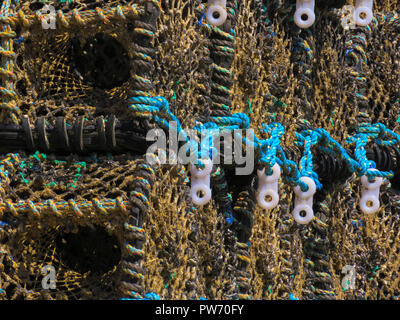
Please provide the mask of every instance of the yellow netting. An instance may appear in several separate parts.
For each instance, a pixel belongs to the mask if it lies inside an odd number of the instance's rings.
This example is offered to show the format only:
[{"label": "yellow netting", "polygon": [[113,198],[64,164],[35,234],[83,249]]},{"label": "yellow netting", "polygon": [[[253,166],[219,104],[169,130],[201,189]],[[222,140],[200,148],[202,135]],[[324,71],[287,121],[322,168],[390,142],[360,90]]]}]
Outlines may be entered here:
[{"label": "yellow netting", "polygon": [[[41,153],[36,156],[22,160],[24,164],[17,171],[8,171],[13,178],[4,187],[2,213],[1,246],[2,260],[2,287],[5,291],[3,297],[7,299],[23,298],[28,299],[115,299],[121,296],[119,281],[122,257],[126,254],[125,242],[131,238],[124,229],[124,223],[131,223],[126,214],[131,208],[131,190],[135,190],[134,183],[139,177],[137,160],[108,160],[100,159],[94,163],[49,160],[43,159]],[[52,265],[56,271],[56,290],[42,290],[42,267]],[[133,221],[138,227],[143,222]]]},{"label": "yellow netting", "polygon": [[[315,208],[316,218],[307,228],[300,227],[291,217],[293,194],[291,187],[279,183],[280,203],[271,213],[255,208],[249,250],[236,240],[233,231],[224,228],[224,220],[216,208],[217,200],[202,209],[192,209],[188,195],[187,176],[175,168],[163,171],[160,180],[152,185],[151,204],[146,215],[128,224],[145,229],[135,229],[137,243],[144,246],[133,254],[144,258],[143,266],[134,259],[121,263],[117,252],[125,253],[121,219],[86,220],[85,216],[67,225],[74,230],[65,231],[64,221],[50,215],[50,207],[37,207],[47,214],[43,220],[32,219],[23,230],[2,231],[0,270],[6,282],[4,298],[117,298],[129,291],[144,293],[151,291],[169,299],[189,299],[203,297],[218,299],[237,298],[238,287],[254,299],[287,299],[292,293],[296,298],[393,299],[400,295],[399,216],[400,196],[389,184],[381,188],[381,208],[377,214],[366,218],[359,209],[360,183],[352,178],[346,185],[334,186],[319,197]],[[231,112],[247,112],[258,135],[261,123],[280,122],[286,127],[283,145],[290,158],[298,160],[300,153],[293,143],[298,126],[324,127],[340,144],[362,119],[381,122],[394,131],[399,131],[399,75],[398,25],[382,18],[400,9],[398,1],[387,0],[374,4],[377,21],[369,33],[358,30],[343,31],[340,26],[340,14],[318,9],[316,22],[309,32],[300,32],[293,26],[291,1],[275,1],[277,9],[267,23],[264,16],[254,13],[262,8],[260,0],[240,1],[232,25],[235,33],[231,81],[221,77],[216,80],[231,88]],[[225,37],[198,24],[203,12],[202,1],[164,0],[154,37],[157,52],[151,72],[140,73],[143,60],[130,68],[130,80],[124,80],[125,60],[134,58],[137,51],[130,41],[132,30],[142,27],[122,18],[106,23],[100,18],[89,17],[90,23],[79,27],[79,17],[71,11],[93,3],[105,11],[117,3],[110,1],[80,1],[64,8],[66,22],[55,30],[42,30],[39,24],[23,27],[23,17],[14,18],[16,37],[24,41],[14,41],[17,106],[33,120],[43,115],[53,124],[56,116],[65,116],[70,124],[80,114],[92,121],[99,115],[114,114],[127,120],[127,100],[140,85],[146,87],[146,81],[135,76],[151,77],[155,88],[145,88],[167,98],[174,113],[185,125],[192,127],[196,118],[204,116],[205,106],[214,103],[212,68],[218,68],[213,45],[230,46]],[[68,202],[59,205],[70,214],[74,212],[74,204],[87,213],[98,208],[94,202],[89,209],[83,209],[84,203],[94,197],[128,200],[131,185],[136,182],[136,164],[121,156],[79,166],[77,159],[31,159],[26,160],[26,167],[12,172],[9,184],[2,186],[8,200],[23,199],[38,202],[50,199]],[[71,257],[72,247],[64,243],[84,242],[91,237],[117,244],[102,251],[101,256],[113,251],[117,259],[105,267],[101,260],[92,262],[89,275],[81,261],[85,255],[81,251],[77,262]],[[41,291],[41,267],[48,263],[58,267],[59,291]],[[342,287],[342,267],[354,264],[357,274],[356,289],[344,291]],[[136,269],[127,276],[140,281],[121,290],[120,275],[115,271],[122,266]],[[31,2],[25,2],[19,8],[28,16]],[[34,210],[27,205],[14,210],[32,214]],[[239,187],[230,191],[237,199]],[[347,59],[346,50],[356,53]],[[304,50],[294,50],[300,42]],[[97,72],[98,66],[108,77]],[[350,6],[355,1],[342,1]],[[239,258],[236,252],[245,253]]]},{"label": "yellow netting", "polygon": [[26,29],[21,27],[16,37],[21,39],[20,45],[15,46],[16,58],[16,91],[18,95],[17,103],[23,113],[28,115],[32,120],[45,115],[50,123],[56,116],[64,116],[69,121],[81,115],[90,118],[96,115],[102,115],[113,113],[117,115],[126,114],[127,102],[133,91],[130,72],[131,68],[130,60],[136,54],[129,37],[133,31],[132,19],[122,19],[104,23],[100,20],[82,25],[71,25],[68,29],[60,28],[44,30],[39,26]]}]

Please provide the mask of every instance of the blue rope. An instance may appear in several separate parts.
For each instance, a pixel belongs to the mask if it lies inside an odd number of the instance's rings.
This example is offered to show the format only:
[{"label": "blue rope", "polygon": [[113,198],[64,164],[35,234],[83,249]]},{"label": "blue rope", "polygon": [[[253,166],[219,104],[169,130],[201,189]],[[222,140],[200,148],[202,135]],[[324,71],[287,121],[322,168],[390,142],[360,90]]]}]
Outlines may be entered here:
[{"label": "blue rope", "polygon": [[[202,124],[197,122],[193,129],[201,136],[198,166],[204,167],[200,159],[208,158],[212,159],[217,155],[217,151],[213,144],[214,139],[223,131],[233,132],[243,143],[248,144],[258,151],[258,164],[265,168],[265,175],[271,175],[273,166],[278,163],[282,169],[285,182],[292,186],[300,186],[302,191],[307,191],[309,186],[299,179],[304,175],[313,179],[318,190],[324,186],[319,182],[317,173],[313,169],[312,147],[317,146],[322,151],[344,160],[351,172],[355,173],[359,176],[366,175],[371,181],[376,177],[385,177],[390,178],[394,175],[392,171],[386,172],[370,169],[376,169],[376,164],[367,158],[365,147],[369,142],[373,141],[378,144],[387,146],[400,145],[400,135],[388,129],[382,124],[362,124],[354,137],[347,137],[346,142],[351,145],[355,144],[354,159],[348,154],[347,150],[331,137],[327,131],[321,128],[310,130],[304,130],[297,134],[295,143],[303,148],[303,155],[298,164],[287,158],[283,149],[280,145],[284,130],[280,123],[262,124],[262,131],[268,135],[269,139],[259,139],[250,127],[250,119],[245,113],[236,113],[228,116],[218,117],[211,117],[210,122]],[[188,151],[198,150],[198,142],[190,139],[183,129],[177,117],[170,111],[168,101],[162,97],[152,97],[145,94],[130,98],[132,104],[128,107],[138,116],[154,120],[161,128],[170,129],[170,120],[175,123],[177,134],[181,135],[190,147]],[[246,136],[240,134],[238,129],[248,129]]]},{"label": "blue rope", "polygon": [[[318,181],[318,176],[314,170],[313,171],[312,153],[311,149],[313,145],[317,144],[320,136],[317,131],[311,130],[305,130],[303,134],[296,133],[297,140],[294,142],[297,144],[303,144],[304,150],[304,154],[300,161],[299,168],[300,166],[300,175],[312,178],[314,181],[318,190],[322,188],[322,184]],[[308,186],[307,189],[302,191],[308,191]]]},{"label": "blue rope", "polygon": [[146,294],[142,297],[138,297],[141,295],[137,294],[138,298],[121,298],[121,300],[159,300],[161,299],[160,296],[153,292],[151,292]]},{"label": "blue rope", "polygon": [[[367,160],[365,146],[369,143],[371,139],[379,144],[392,145],[399,142],[400,140],[396,140],[398,135],[393,132],[389,132],[383,124],[378,124],[374,125],[362,124],[358,130],[357,134],[353,137],[348,137],[346,141],[350,144],[355,144],[355,149],[354,153],[359,165],[358,170],[358,176],[366,175],[369,181],[373,180],[376,177],[383,177],[390,178],[394,176],[392,171],[385,172],[377,170],[369,170],[377,168],[375,162],[368,159]],[[386,134],[384,133],[392,135],[396,139],[392,140],[386,141],[378,139],[381,135]]]}]

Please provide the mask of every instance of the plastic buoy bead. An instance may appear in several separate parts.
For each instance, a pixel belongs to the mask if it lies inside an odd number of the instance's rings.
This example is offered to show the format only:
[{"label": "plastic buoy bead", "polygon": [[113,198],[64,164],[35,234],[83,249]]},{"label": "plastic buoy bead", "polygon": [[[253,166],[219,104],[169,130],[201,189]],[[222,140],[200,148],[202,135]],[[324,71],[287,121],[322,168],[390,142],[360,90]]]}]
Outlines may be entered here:
[{"label": "plastic buoy bead", "polygon": [[227,17],[226,4],[226,0],[208,0],[208,8],[206,14],[207,21],[212,25],[219,26],[223,24],[226,21]]},{"label": "plastic buoy bead", "polygon": [[295,206],[292,213],[295,221],[300,224],[307,224],[313,219],[314,215],[312,205],[313,207],[313,196],[316,191],[316,185],[313,179],[306,177],[302,177],[299,179],[308,185],[308,190],[304,192],[301,189],[299,185],[294,188],[295,196]]},{"label": "plastic buoy bead", "polygon": [[[257,173],[259,178],[258,186],[257,199],[259,205],[264,209],[270,210],[274,208],[278,205],[279,201],[278,186],[278,181],[281,174],[281,170],[279,165],[275,164],[272,168],[273,173],[269,176],[265,174],[265,169],[260,170],[259,169]],[[269,201],[265,200],[269,197]]]},{"label": "plastic buoy bead", "polygon": [[[296,0],[296,9],[294,17],[294,20],[297,26],[301,28],[308,28],[312,26],[315,20],[315,15],[314,11],[315,1],[313,0]],[[305,19],[303,18],[308,17]]]},{"label": "plastic buoy bead", "polygon": [[373,0],[357,0],[356,2],[354,14],[355,18],[355,23],[360,26],[365,26],[369,24],[372,21],[373,17],[373,11],[372,13],[373,5]]},{"label": "plastic buoy bead", "polygon": [[[208,203],[211,199],[212,194],[210,186],[210,175],[212,170],[213,164],[211,159],[203,159],[204,168],[200,170],[194,165],[192,163],[190,167],[191,171],[191,194],[192,200],[194,204],[200,206]],[[202,196],[198,195],[202,193]]]},{"label": "plastic buoy bead", "polygon": [[[361,178],[362,189],[361,194],[360,205],[360,209],[366,214],[372,214],[378,211],[380,207],[379,195],[380,187],[383,182],[383,177],[375,177],[373,181],[368,181],[368,177],[364,174]],[[375,169],[369,169],[372,170],[377,170]]]}]

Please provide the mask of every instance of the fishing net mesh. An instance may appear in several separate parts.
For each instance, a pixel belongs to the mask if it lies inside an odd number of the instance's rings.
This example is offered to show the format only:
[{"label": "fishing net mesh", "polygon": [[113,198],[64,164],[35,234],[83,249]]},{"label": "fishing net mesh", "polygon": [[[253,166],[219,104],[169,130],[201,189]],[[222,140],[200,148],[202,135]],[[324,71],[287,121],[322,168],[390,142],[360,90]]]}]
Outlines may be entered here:
[{"label": "fishing net mesh", "polygon": [[[16,31],[16,38],[24,37],[24,41],[15,46],[16,60],[15,72],[17,77],[15,85],[18,96],[17,103],[23,113],[29,116],[33,121],[40,116],[45,116],[50,123],[57,116],[64,116],[68,122],[83,114],[89,121],[94,115],[101,115],[112,113],[119,115],[127,110],[127,99],[132,96],[133,86],[130,80],[131,60],[134,52],[132,42],[130,38],[134,27],[131,19],[121,20],[104,23],[99,21],[70,24],[67,28],[45,29],[39,24],[30,28],[19,27]],[[104,10],[115,6],[116,2],[103,2],[88,7],[91,9],[100,7]],[[24,2],[19,9],[29,14],[31,6]],[[64,10],[66,15],[74,8],[84,10],[82,6],[71,5],[69,10]]]},{"label": "fishing net mesh", "polygon": [[[246,249],[233,231],[226,228],[215,199],[201,209],[193,208],[188,195],[188,174],[179,166],[168,167],[151,180],[141,161],[128,154],[84,157],[66,155],[62,158],[37,152],[33,155],[3,156],[3,165],[9,168],[9,182],[3,186],[3,201],[31,200],[34,206],[52,200],[68,213],[46,212],[37,217],[31,212],[18,218],[7,216],[8,225],[1,228],[0,267],[2,286],[1,297],[5,299],[115,299],[125,295],[123,269],[136,270],[127,277],[136,281],[127,286],[129,292],[154,292],[166,299],[230,299],[245,291],[251,299],[287,299],[291,295],[305,299],[393,299],[399,296],[400,198],[393,183],[381,187],[381,208],[377,214],[368,217],[359,210],[360,184],[354,177],[319,194],[314,209],[316,217],[307,227],[299,226],[291,217],[293,193],[290,187],[280,182],[280,204],[272,211],[264,211],[256,206],[252,216],[251,246]],[[208,115],[205,106],[221,101],[214,82],[230,87],[231,112],[245,112],[251,119],[252,127],[261,137],[261,123],[280,122],[286,129],[282,144],[293,159],[299,159],[300,151],[294,144],[295,134],[299,127],[324,127],[341,145],[358,124],[364,122],[381,122],[394,131],[399,132],[399,19],[392,19],[400,4],[389,0],[374,4],[375,21],[370,28],[343,30],[340,24],[341,13],[317,7],[315,24],[308,30],[300,31],[293,23],[293,1],[231,1],[236,12],[230,23],[234,31],[234,53],[227,49],[218,56],[212,51],[215,45],[229,47],[229,41],[200,23],[206,1],[163,0],[152,40],[157,52],[141,51],[154,58],[153,67],[132,63],[139,51],[131,36],[138,27],[133,17],[104,23],[100,18],[80,25],[76,20],[67,27],[45,30],[39,25],[14,27],[15,77],[16,104],[32,123],[43,116],[50,126],[60,117],[65,117],[67,125],[82,115],[89,126],[100,116],[114,114],[120,119],[130,119],[128,100],[137,90],[150,91],[170,101],[171,109],[185,126],[192,127],[195,119]],[[146,1],[81,1],[51,3],[66,14],[79,11],[113,8],[117,5],[142,4]],[[118,208],[116,199],[140,207],[142,214],[128,224],[146,230],[135,229],[136,250],[131,258],[126,258],[126,213]],[[341,270],[346,265],[355,266],[357,278],[355,290],[343,290]],[[47,265],[55,266],[57,276],[56,289],[42,289],[42,268]],[[28,14],[41,9],[44,1],[23,1],[12,8]],[[101,204],[84,209],[83,203],[94,198],[113,202],[108,216],[101,211]],[[137,186],[152,201],[148,207],[132,199],[131,193]],[[214,63],[230,69],[229,78],[211,76]],[[239,207],[243,189],[233,186],[230,192]],[[141,82],[135,75],[152,78],[153,87]],[[2,110],[1,121],[10,123],[10,112]],[[144,177],[153,182],[150,189],[138,183]],[[354,5],[354,1],[337,1],[344,5]],[[136,44],[144,46],[140,34]]]},{"label": "fishing net mesh", "polygon": [[[121,280],[117,269],[122,268],[121,255],[126,240],[123,235],[124,220],[120,215],[126,210],[124,206],[130,199],[134,181],[138,179],[137,158],[129,154],[103,154],[84,158],[66,154],[62,158],[37,152],[32,154],[21,153],[3,156],[1,160],[3,167],[7,169],[7,181],[2,183],[2,200],[11,204],[20,201],[27,201],[37,213],[36,219],[20,216],[15,220],[2,217],[9,222],[2,227],[2,296],[6,299],[108,299],[121,297],[121,289],[117,282]],[[66,24],[57,22],[57,29],[44,29],[38,21],[26,25],[17,23],[14,27],[14,63],[15,102],[20,111],[18,116],[27,115],[31,124],[44,117],[46,127],[54,126],[56,117],[62,117],[67,127],[78,117],[84,117],[84,127],[100,126],[96,119],[101,118],[104,127],[103,117],[113,113],[120,120],[130,120],[127,110],[128,102],[134,91],[142,88],[131,81],[131,73],[135,75],[134,54],[139,51],[132,48],[136,43],[132,40],[136,21],[143,15],[142,1],[92,1],[52,3],[41,1],[23,1],[13,5],[11,13],[18,12],[33,21],[32,14],[49,3],[65,14]],[[42,290],[42,267],[50,265],[56,269],[57,285],[55,290]],[[106,22],[92,18],[107,14],[118,5],[125,5],[119,18]],[[54,206],[53,214],[43,214],[43,205],[49,199]],[[2,109],[2,123],[11,123],[10,113]],[[69,15],[73,10],[78,10],[76,21]],[[67,215],[71,208],[80,219]],[[91,207],[95,198],[98,210]],[[138,26],[146,30],[146,23]],[[140,227],[140,222],[135,220],[135,226]],[[119,199],[120,211],[115,199]],[[102,214],[109,215],[105,220]]]},{"label": "fishing net mesh", "polygon": [[[3,215],[3,221],[9,222],[2,230],[2,243],[3,286],[6,299],[112,299],[120,295],[117,283],[118,275],[117,269],[120,265],[124,241],[124,211],[105,205],[107,212],[97,211],[94,207],[85,212],[82,204],[94,199],[119,199],[123,202],[128,202],[133,181],[138,178],[137,160],[129,160],[129,155],[122,158],[105,159],[101,157],[91,161],[81,162],[71,159],[64,161],[45,159],[42,154],[37,153],[34,157],[27,157],[21,160],[24,164],[17,170],[8,172],[14,176],[5,190],[7,193],[6,200],[15,201],[28,200],[40,211],[38,215],[22,214],[15,219]],[[52,265],[57,271],[57,285],[55,290],[42,290],[43,266]],[[54,201],[55,211],[45,213],[41,206],[48,200]],[[62,204],[73,203],[79,207],[78,211],[70,211],[71,207]]]}]

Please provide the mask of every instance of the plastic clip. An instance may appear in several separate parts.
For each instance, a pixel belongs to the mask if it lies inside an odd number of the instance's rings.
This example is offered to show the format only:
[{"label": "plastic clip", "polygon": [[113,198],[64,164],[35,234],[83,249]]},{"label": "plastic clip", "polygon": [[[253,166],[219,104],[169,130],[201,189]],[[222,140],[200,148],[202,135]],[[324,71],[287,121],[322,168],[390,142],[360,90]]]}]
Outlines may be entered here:
[{"label": "plastic clip", "polygon": [[208,203],[211,199],[210,177],[213,165],[211,159],[203,159],[203,163],[205,167],[200,171],[195,165],[191,164],[191,194],[192,200],[194,204],[200,206]]},{"label": "plastic clip", "polygon": [[294,17],[294,20],[297,26],[301,28],[307,28],[312,26],[315,21],[315,15],[314,11],[315,1],[313,0],[296,0],[296,9]]},{"label": "plastic clip", "polygon": [[[375,177],[373,181],[368,181],[368,177],[364,174],[361,178],[362,189],[361,193],[360,206],[361,210],[366,214],[372,214],[378,211],[380,206],[379,195],[380,187],[383,182],[383,177]],[[378,171],[375,169],[369,169],[372,171]]]},{"label": "plastic clip", "polygon": [[269,176],[265,174],[265,169],[259,170],[257,172],[259,180],[258,185],[257,199],[259,206],[265,209],[269,210],[274,208],[278,205],[279,201],[278,186],[278,181],[281,175],[281,171],[280,166],[276,163],[272,168],[273,173]]},{"label": "plastic clip", "polygon": [[313,209],[313,196],[316,191],[316,185],[313,179],[304,176],[299,179],[308,185],[308,189],[305,193],[301,189],[299,185],[294,188],[295,196],[295,206],[292,213],[295,221],[300,224],[308,224],[312,220],[314,216]]},{"label": "plastic clip", "polygon": [[207,21],[212,25],[219,26],[223,24],[226,21],[227,17],[226,4],[226,0],[208,0],[208,8],[206,14]]},{"label": "plastic clip", "polygon": [[373,11],[372,13],[373,5],[373,0],[356,0],[354,15],[355,19],[355,23],[360,26],[365,26],[369,24],[372,21],[373,17]]}]

